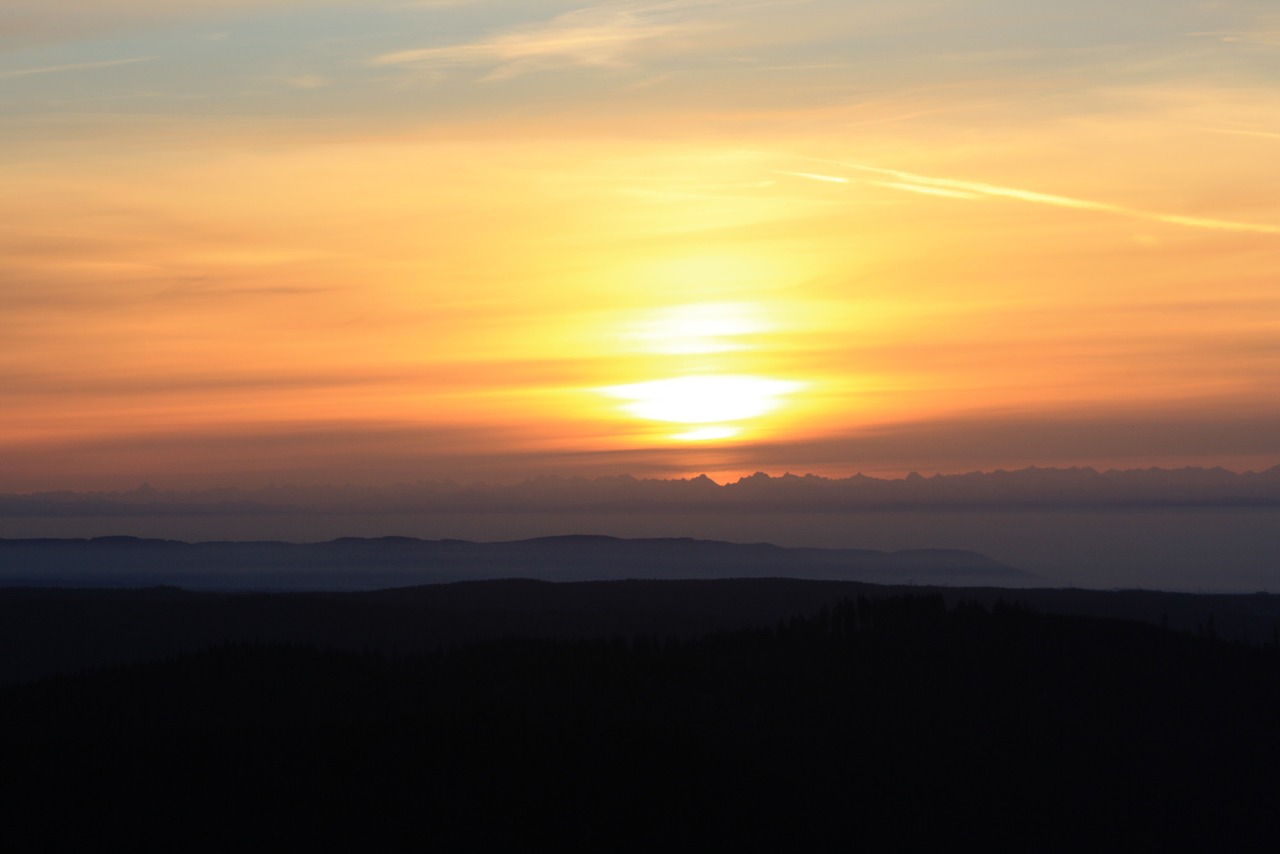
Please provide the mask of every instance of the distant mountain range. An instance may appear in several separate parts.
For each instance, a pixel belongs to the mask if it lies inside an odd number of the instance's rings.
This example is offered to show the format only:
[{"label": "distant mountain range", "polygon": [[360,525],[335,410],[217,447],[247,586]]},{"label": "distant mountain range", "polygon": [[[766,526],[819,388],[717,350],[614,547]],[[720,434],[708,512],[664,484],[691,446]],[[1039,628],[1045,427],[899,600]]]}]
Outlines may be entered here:
[{"label": "distant mountain range", "polygon": [[753,511],[818,512],[859,509],[993,508],[998,507],[1053,508],[1129,506],[1280,506],[1280,468],[1279,464],[1265,471],[1238,473],[1220,468],[1116,470],[1034,468],[925,477],[914,473],[902,479],[882,479],[860,475],[837,479],[787,474],[775,477],[760,472],[721,486],[704,475],[688,479],[656,480],[626,476],[589,479],[540,476],[517,484],[462,484],[446,481],[381,486],[295,487],[161,491],[147,485],[125,492],[50,492],[0,495],[0,517],[46,516],[240,514],[311,512],[354,513],[421,512],[626,512],[667,511],[720,512]]},{"label": "distant mountain range", "polygon": [[644,579],[783,578],[956,586],[1035,587],[1041,579],[971,551],[928,549],[891,552],[845,549],[784,548],[767,544],[739,544],[693,539],[622,539],[598,536],[566,536],[493,543],[392,537],[371,539],[345,538],[322,543],[244,542],[185,542],[127,537],[83,539],[0,539],[0,586],[137,587],[167,585],[198,590],[367,590],[464,581],[519,578],[557,582]]}]

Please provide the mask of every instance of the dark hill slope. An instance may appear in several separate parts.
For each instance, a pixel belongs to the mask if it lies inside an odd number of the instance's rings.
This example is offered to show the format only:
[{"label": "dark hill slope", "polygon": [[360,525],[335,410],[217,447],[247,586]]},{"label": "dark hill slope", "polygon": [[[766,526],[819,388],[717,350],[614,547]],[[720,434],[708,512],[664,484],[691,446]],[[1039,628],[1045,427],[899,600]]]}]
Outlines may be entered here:
[{"label": "dark hill slope", "polygon": [[1200,595],[1143,591],[1015,590],[988,588],[883,587],[856,582],[785,579],[581,582],[556,584],[526,580],[497,580],[348,593],[200,593],[171,588],[91,590],[36,588],[0,589],[0,685],[83,668],[160,658],[224,643],[292,643],[347,650],[416,653],[464,642],[515,637],[572,639],[638,635],[689,638],[710,632],[770,625],[848,597],[937,592],[950,603],[1020,601],[1040,612],[1125,618],[1177,630],[1260,644],[1280,644],[1280,595]]},{"label": "dark hill slope", "polygon": [[411,850],[919,850],[936,847],[1030,850],[1268,850],[1274,839],[1275,768],[1280,760],[1280,660],[1274,650],[1242,647],[1135,623],[1044,615],[1013,607],[947,606],[940,595],[838,601],[804,619],[687,639],[487,640],[424,656],[397,657],[284,645],[235,645],[159,662],[0,689],[0,832],[8,850],[93,849],[104,839],[131,850],[223,851],[244,848]]}]

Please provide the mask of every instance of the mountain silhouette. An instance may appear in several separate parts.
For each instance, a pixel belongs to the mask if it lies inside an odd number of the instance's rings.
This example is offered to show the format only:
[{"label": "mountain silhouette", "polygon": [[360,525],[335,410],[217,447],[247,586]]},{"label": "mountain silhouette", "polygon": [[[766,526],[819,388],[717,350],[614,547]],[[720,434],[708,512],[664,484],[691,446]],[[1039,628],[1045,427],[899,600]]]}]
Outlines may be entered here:
[{"label": "mountain silhouette", "polygon": [[508,542],[481,543],[459,540],[421,540],[407,537],[343,538],[321,543],[247,542],[186,542],[132,538],[0,540],[0,585],[107,587],[164,585],[207,590],[362,590],[502,578],[571,581],[637,579],[793,578],[800,579],[1034,587],[1040,579],[976,553],[957,550],[911,550],[891,552],[848,549],[790,549],[768,544],[740,544],[684,538],[624,539],[602,536],[560,536]]}]

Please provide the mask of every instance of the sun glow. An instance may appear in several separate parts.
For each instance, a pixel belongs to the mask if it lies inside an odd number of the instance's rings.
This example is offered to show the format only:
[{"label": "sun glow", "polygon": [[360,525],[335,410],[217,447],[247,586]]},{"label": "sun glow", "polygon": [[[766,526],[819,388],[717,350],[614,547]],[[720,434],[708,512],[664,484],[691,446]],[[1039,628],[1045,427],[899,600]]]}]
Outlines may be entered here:
[{"label": "sun glow", "polygon": [[708,302],[664,308],[638,322],[623,338],[634,342],[642,351],[660,354],[683,355],[717,353],[746,349],[750,346],[744,338],[769,331],[768,326],[761,318],[758,307],[750,303]]},{"label": "sun glow", "polygon": [[730,439],[736,436],[742,431],[738,428],[721,425],[711,425],[672,435],[671,438],[679,441],[696,442],[712,441]]},{"label": "sun glow", "polygon": [[776,346],[780,332],[777,312],[770,312],[764,305],[750,301],[710,301],[661,306],[620,322],[616,334],[631,359],[646,363],[649,375],[667,375],[663,378],[598,388],[594,391],[617,401],[616,408],[628,416],[650,422],[691,425],[689,429],[665,436],[678,442],[709,442],[731,440],[759,433],[762,418],[788,405],[787,397],[802,388],[802,383],[756,373],[760,353]]},{"label": "sun glow", "polygon": [[782,406],[784,396],[799,390],[799,383],[756,376],[736,375],[701,375],[680,377],[609,387],[601,390],[606,394],[627,401],[622,408],[633,416],[648,420],[687,424],[721,424],[760,417]]}]

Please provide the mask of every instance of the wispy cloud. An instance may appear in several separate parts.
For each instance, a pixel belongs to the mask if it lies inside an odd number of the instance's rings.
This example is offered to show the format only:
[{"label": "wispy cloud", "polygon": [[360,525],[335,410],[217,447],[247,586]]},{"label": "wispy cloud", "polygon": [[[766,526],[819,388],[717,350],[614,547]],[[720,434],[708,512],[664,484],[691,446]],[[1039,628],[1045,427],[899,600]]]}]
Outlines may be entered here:
[{"label": "wispy cloud", "polygon": [[153,56],[145,56],[111,60],[23,68],[0,71],[0,79],[5,79],[44,74],[92,70],[110,67],[134,64],[155,60],[159,57]]},{"label": "wispy cloud", "polygon": [[374,65],[418,68],[431,70],[450,67],[493,67],[486,79],[504,79],[541,68],[583,66],[614,67],[627,65],[641,46],[676,33],[687,35],[710,24],[695,21],[690,13],[697,9],[724,5],[718,0],[669,0],[658,2],[611,2],[568,12],[545,22],[496,33],[471,42],[393,52],[372,59]]},{"label": "wispy cloud", "polygon": [[1280,46],[1280,14],[1271,13],[1259,17],[1250,28],[1239,29],[1192,32],[1190,36],[1207,37],[1227,43],[1239,43],[1275,47]]},{"label": "wispy cloud", "polygon": [[393,8],[412,9],[422,8],[426,9],[439,8],[445,8],[477,4],[478,0],[408,0]]},{"label": "wispy cloud", "polygon": [[966,194],[970,197],[1003,197],[1036,204],[1102,212],[1152,221],[1205,229],[1268,234],[1280,234],[1280,226],[1153,212],[1107,203],[964,180],[927,176],[904,171],[853,163],[810,158],[815,161],[894,178],[897,182],[876,182],[883,186],[915,192],[948,191],[952,194]]},{"label": "wispy cloud", "polygon": [[[0,5],[0,42],[6,46],[64,42],[79,43],[110,33],[118,33],[138,28],[150,29],[154,24],[260,11],[267,9],[304,9],[318,4],[312,0],[157,0],[4,0]],[[368,0],[329,0],[328,4],[369,5]]]},{"label": "wispy cloud", "polygon": [[843,177],[815,173],[781,170],[774,170],[774,174],[777,174],[823,182],[846,184],[850,183],[850,179]]},{"label": "wispy cloud", "polygon": [[1237,135],[1276,139],[1280,139],[1280,132],[1263,131],[1243,129],[1217,128],[1208,127],[1198,129],[1208,132],[1213,133]]},{"label": "wispy cloud", "polygon": [[972,199],[982,198],[980,194],[964,191],[924,185],[903,183],[899,182],[875,181],[875,185],[893,189],[927,195],[933,195],[951,198]]}]

